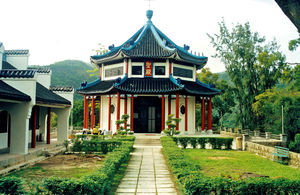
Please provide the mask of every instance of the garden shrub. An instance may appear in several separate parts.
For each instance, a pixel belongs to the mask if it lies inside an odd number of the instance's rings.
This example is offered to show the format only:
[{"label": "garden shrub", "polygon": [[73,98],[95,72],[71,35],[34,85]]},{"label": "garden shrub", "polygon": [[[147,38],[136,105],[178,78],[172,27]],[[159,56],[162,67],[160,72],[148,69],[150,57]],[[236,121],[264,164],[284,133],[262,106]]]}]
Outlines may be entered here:
[{"label": "garden shrub", "polygon": [[[300,190],[300,180],[292,180],[284,178],[275,179],[265,178],[250,178],[242,180],[233,180],[229,178],[217,177],[207,177],[200,172],[200,166],[195,164],[184,157],[183,149],[178,147],[171,137],[162,137],[161,142],[163,147],[162,150],[170,167],[172,172],[178,181],[180,188],[184,194],[190,195],[207,194],[277,194],[299,194]],[[226,149],[231,147],[232,138],[218,138],[210,139],[201,137],[197,139],[197,143],[201,142],[202,144],[207,142],[214,143],[214,148],[219,148],[225,145]],[[179,141],[182,137],[172,138]]]},{"label": "garden shrub", "polygon": [[16,177],[1,177],[0,180],[0,194],[22,194],[23,192],[23,188],[22,184],[23,184],[21,179]]},{"label": "garden shrub", "polygon": [[112,139],[108,140],[98,140],[94,139],[90,140],[81,140],[75,139],[73,142],[72,152],[80,152],[82,151],[86,153],[99,152],[105,154],[112,151],[117,147],[121,145],[121,141]]},{"label": "garden shrub", "polygon": [[295,137],[295,141],[294,142],[290,142],[289,147],[290,150],[295,152],[300,153],[300,134],[296,134]]},{"label": "garden shrub", "polygon": [[183,148],[186,148],[188,144],[191,144],[193,148],[197,148],[197,145],[200,145],[201,149],[205,149],[206,142],[207,143],[211,144],[213,150],[214,149],[222,149],[223,146],[226,149],[231,149],[233,138],[215,137],[173,137],[174,142],[178,145],[180,144]]}]

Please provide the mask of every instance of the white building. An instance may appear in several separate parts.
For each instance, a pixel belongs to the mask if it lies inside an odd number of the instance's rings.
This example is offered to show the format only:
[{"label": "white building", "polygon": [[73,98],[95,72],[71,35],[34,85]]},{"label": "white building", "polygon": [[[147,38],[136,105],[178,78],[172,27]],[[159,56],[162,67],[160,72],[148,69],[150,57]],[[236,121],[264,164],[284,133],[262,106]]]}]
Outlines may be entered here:
[{"label": "white building", "polygon": [[50,144],[50,129],[51,111],[58,115],[57,139],[62,142],[68,138],[69,119],[70,113],[73,103],[73,88],[65,88],[51,87],[51,69],[28,69],[29,50],[5,50],[4,46],[0,41],[0,153],[28,154],[28,148],[35,148],[37,142]]},{"label": "white building", "polygon": [[[129,114],[131,130],[137,133],[159,133],[167,128],[166,121],[169,114],[174,114],[176,118],[181,118],[181,122],[177,125],[176,129],[184,134],[194,134],[196,130],[196,102],[202,103],[202,130],[212,131],[212,98],[220,93],[214,86],[202,83],[196,78],[197,71],[204,67],[208,58],[191,53],[188,46],[180,47],[173,42],[154,25],[151,20],[153,12],[148,9],[147,14],[148,21],[145,25],[123,44],[117,47],[113,45],[109,47],[110,51],[102,55],[91,56],[91,61],[99,70],[100,78],[92,83],[83,83],[81,88],[76,91],[84,96],[84,128],[87,129],[96,125],[101,129],[115,133],[118,128],[116,121],[124,114]],[[95,120],[95,112],[99,112],[99,118]],[[91,101],[91,109],[89,109],[89,101]],[[96,110],[95,104],[99,105]]]}]

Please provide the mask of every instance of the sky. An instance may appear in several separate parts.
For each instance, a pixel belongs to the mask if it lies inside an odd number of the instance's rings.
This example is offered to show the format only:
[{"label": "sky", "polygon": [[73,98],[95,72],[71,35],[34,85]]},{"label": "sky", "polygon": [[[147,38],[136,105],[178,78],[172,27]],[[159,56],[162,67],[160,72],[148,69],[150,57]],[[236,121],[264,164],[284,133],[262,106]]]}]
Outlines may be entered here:
[{"label": "sky", "polygon": [[[118,46],[127,40],[147,22],[146,11],[149,7],[148,1],[142,0],[0,0],[1,19],[0,26],[0,40],[4,45],[6,49],[30,49],[29,65],[48,65],[62,60],[73,59],[89,62],[89,56],[94,55],[99,43],[107,47],[112,44]],[[207,34],[216,34],[219,29],[218,24],[223,17],[229,29],[238,23],[242,24],[249,22],[252,30],[267,38],[268,42],[275,38],[281,46],[281,51],[287,56],[287,62],[300,62],[300,48],[293,52],[288,51],[288,42],[298,37],[297,29],[283,13],[274,0],[174,0],[151,0],[150,7],[153,11],[152,23],[179,46],[189,45],[191,50],[203,54],[208,57],[207,67],[213,72],[221,72],[225,70],[225,66],[219,60],[212,57],[215,53]]]}]

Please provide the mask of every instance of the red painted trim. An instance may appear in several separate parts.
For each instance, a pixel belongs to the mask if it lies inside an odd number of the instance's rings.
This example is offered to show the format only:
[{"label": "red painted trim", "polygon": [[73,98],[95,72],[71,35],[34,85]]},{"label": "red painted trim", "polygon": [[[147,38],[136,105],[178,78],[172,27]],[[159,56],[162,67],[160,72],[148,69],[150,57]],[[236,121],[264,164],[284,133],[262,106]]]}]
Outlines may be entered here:
[{"label": "red painted trim", "polygon": [[128,60],[126,60],[126,67],[125,74],[126,72],[128,76]]},{"label": "red painted trim", "polygon": [[102,67],[99,68],[100,74],[100,78],[102,81]]},{"label": "red painted trim", "polygon": [[84,106],[83,119],[83,128],[86,128],[86,96],[84,96]]},{"label": "red painted trim", "polygon": [[130,123],[131,127],[131,131],[134,131],[134,98],[132,94],[131,96],[131,119]]},{"label": "red painted trim", "polygon": [[[179,95],[177,92],[176,97],[176,118],[179,118]],[[179,130],[179,124],[177,121],[176,126],[176,130]]]},{"label": "red painted trim", "polygon": [[8,116],[7,114],[8,120],[8,147],[10,147],[11,132],[11,117],[9,113],[7,111]]},{"label": "red painted trim", "polygon": [[205,99],[203,96],[202,100],[201,111],[201,126],[203,132],[205,129]]},{"label": "red painted trim", "polygon": [[37,112],[36,107],[33,107],[33,122],[32,135],[32,139],[31,144],[32,148],[35,148],[36,146],[36,123],[37,115],[36,117]]},{"label": "red painted trim", "polygon": [[87,99],[86,104],[86,110],[87,108],[86,113],[86,128],[89,129],[89,123],[90,125],[89,118],[89,99]]},{"label": "red painted trim", "polygon": [[189,130],[188,129],[188,98],[186,95],[185,100],[185,131]]},{"label": "red painted trim", "polygon": [[[120,92],[117,92],[117,120],[120,120]],[[117,131],[119,128],[119,124],[117,124]]]},{"label": "red painted trim", "polygon": [[162,117],[161,131],[164,131],[165,127],[165,98],[163,94],[162,97],[162,115],[161,119]]},{"label": "red painted trim", "polygon": [[108,113],[108,131],[111,131],[111,97],[109,94],[109,102],[108,106],[109,104]]},{"label": "red painted trim", "polygon": [[172,64],[173,63],[169,62],[169,76],[172,72]]},{"label": "red painted trim", "polygon": [[208,130],[212,130],[212,99],[213,98],[209,97],[208,106],[208,115],[207,119],[208,121],[207,120],[208,126]]},{"label": "red painted trim", "polygon": [[48,110],[47,125],[47,144],[50,144],[51,134],[50,136],[51,126],[51,109],[49,106]]},{"label": "red painted trim", "polygon": [[99,96],[99,128],[101,128],[101,105],[102,107],[101,102],[101,96]]},{"label": "red painted trim", "polygon": [[96,97],[92,96],[91,111],[91,127],[93,130],[95,123],[95,98]]},{"label": "red painted trim", "polygon": [[[127,95],[125,95],[124,104],[124,114],[127,115]],[[124,124],[127,130],[127,122],[124,123],[126,124]]]}]

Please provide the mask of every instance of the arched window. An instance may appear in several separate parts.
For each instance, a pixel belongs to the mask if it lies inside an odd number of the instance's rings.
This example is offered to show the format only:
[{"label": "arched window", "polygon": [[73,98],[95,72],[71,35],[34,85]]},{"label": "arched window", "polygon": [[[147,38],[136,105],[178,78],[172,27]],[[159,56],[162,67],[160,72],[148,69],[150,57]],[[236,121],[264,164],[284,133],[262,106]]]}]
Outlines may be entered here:
[{"label": "arched window", "polygon": [[8,115],[9,116],[7,111],[0,111],[0,133],[6,133],[8,132],[9,124],[9,119]]}]

